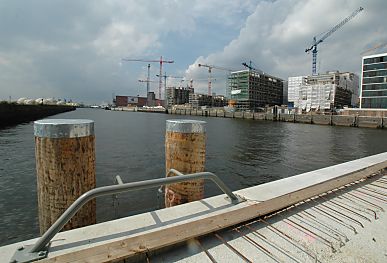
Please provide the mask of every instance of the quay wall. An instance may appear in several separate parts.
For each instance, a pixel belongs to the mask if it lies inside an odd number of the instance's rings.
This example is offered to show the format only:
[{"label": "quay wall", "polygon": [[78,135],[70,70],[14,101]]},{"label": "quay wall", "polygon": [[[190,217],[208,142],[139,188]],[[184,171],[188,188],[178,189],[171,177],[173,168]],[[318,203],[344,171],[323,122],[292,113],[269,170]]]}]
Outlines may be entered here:
[{"label": "quay wall", "polygon": [[22,105],[16,104],[2,103],[0,106],[0,127],[5,127],[36,120],[47,117],[53,115],[65,112],[72,111],[77,108],[72,106],[54,105]]},{"label": "quay wall", "polygon": [[280,114],[277,116],[271,113],[262,113],[240,112],[226,112],[218,110],[207,109],[203,110],[197,109],[175,109],[173,110],[169,109],[168,114],[188,115],[212,117],[233,118],[242,119],[261,120],[278,121],[322,125],[343,126],[350,127],[373,128],[387,128],[387,117],[360,116],[350,115],[322,115],[300,114]]}]

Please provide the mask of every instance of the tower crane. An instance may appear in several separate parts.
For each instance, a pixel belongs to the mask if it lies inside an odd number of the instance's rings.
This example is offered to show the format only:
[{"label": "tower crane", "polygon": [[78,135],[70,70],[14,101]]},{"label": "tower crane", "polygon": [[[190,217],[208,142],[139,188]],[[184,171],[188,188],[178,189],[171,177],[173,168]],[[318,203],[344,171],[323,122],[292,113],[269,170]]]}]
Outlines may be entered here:
[{"label": "tower crane", "polygon": [[148,79],[139,79],[138,82],[143,83],[147,83],[147,87],[146,102],[146,106],[149,106],[148,96],[149,92],[149,86],[151,82],[159,82],[155,80],[150,80],[149,78],[149,74],[147,78]]},{"label": "tower crane", "polygon": [[252,66],[253,63],[250,59],[249,64],[248,64],[245,62],[242,63],[242,65],[250,70],[251,70],[257,71],[263,74],[264,72],[262,70],[255,68]]},{"label": "tower crane", "polygon": [[[190,79],[189,83],[190,81],[190,86],[189,86],[192,90],[193,88],[193,82],[196,81],[200,81],[209,80],[207,79]],[[216,81],[216,79],[212,79],[212,81]]]},{"label": "tower crane", "polygon": [[148,83],[155,82],[155,83],[159,81],[156,80],[152,80],[144,79],[146,80],[142,79],[140,79],[137,81],[143,83]]},{"label": "tower crane", "polygon": [[[166,76],[166,71],[163,76],[162,74],[161,77],[164,78],[164,88],[166,93],[167,83],[167,78],[179,79],[183,79],[184,77],[177,76],[167,75]],[[155,75],[158,77],[160,77],[160,75],[158,74]]]},{"label": "tower crane", "polygon": [[217,69],[232,72],[230,71],[234,71],[233,69],[229,69],[224,67],[217,66],[204,64],[198,64],[199,67],[207,67],[208,69],[209,76],[208,77],[208,95],[211,96],[211,88],[212,84],[211,77],[212,69]]},{"label": "tower crane", "polygon": [[174,61],[172,60],[163,60],[162,56],[161,55],[160,60],[151,60],[137,59],[123,58],[122,61],[129,61],[127,62],[133,61],[142,62],[159,63],[160,65],[160,69],[159,86],[159,100],[161,100],[161,96],[162,82],[162,67],[163,63],[174,63]]},{"label": "tower crane", "polygon": [[338,24],[331,29],[326,33],[319,39],[317,41],[317,36],[314,36],[313,39],[312,45],[308,48],[305,49],[305,52],[309,53],[309,51],[312,51],[312,75],[317,75],[316,65],[317,59],[317,46],[321,43],[327,38],[352,19],[353,18],[360,12],[365,9],[361,7],[357,9],[351,14],[351,15],[347,17]]}]

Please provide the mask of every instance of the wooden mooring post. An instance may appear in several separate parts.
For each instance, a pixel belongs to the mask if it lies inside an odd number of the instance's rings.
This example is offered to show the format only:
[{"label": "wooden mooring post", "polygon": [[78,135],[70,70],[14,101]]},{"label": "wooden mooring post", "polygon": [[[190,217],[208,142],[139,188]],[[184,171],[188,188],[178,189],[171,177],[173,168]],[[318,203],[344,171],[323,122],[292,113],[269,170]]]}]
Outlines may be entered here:
[{"label": "wooden mooring post", "polygon": [[[95,149],[94,122],[90,120],[50,119],[34,121],[35,148],[37,179],[38,206],[40,233],[43,234],[70,205],[80,196],[84,193],[96,187],[95,168]],[[85,205],[65,226],[62,230],[67,230],[89,225],[96,223],[96,204],[94,199]]]},{"label": "wooden mooring post", "polygon": [[[206,122],[194,120],[166,120],[166,127],[165,151],[166,165],[166,176],[176,176],[173,174],[168,174],[169,170],[173,168],[184,174],[203,172],[205,168],[206,138],[205,127]],[[194,181],[184,182],[175,184],[167,185],[165,189],[165,206],[169,207],[201,199],[204,197],[204,180],[196,180]]]}]

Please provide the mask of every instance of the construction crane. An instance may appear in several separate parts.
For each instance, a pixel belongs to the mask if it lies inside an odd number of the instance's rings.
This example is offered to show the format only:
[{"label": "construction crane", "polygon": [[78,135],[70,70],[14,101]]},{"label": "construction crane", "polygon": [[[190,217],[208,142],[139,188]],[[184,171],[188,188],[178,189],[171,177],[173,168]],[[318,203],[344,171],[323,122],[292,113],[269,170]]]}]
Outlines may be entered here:
[{"label": "construction crane", "polygon": [[198,64],[199,67],[207,67],[208,69],[209,76],[208,77],[208,95],[211,96],[211,88],[212,84],[211,77],[212,69],[217,69],[232,72],[230,71],[235,71],[232,69],[230,69],[223,67],[211,65],[202,64]]},{"label": "construction crane", "polygon": [[368,53],[377,49],[382,48],[386,46],[387,46],[387,42],[385,43],[376,45],[373,47],[369,49],[364,51],[361,53],[360,54],[360,55],[364,55]]},{"label": "construction crane", "polygon": [[317,46],[321,43],[327,38],[352,19],[353,18],[360,12],[365,9],[361,7],[357,9],[356,9],[353,13],[331,29],[326,33],[319,39],[317,41],[317,36],[313,37],[313,41],[311,46],[309,48],[305,49],[305,52],[310,53],[308,52],[312,50],[312,75],[317,75],[316,65],[317,59]]},{"label": "construction crane", "polygon": [[172,60],[163,60],[162,56],[161,55],[160,60],[151,60],[137,59],[123,58],[122,61],[133,61],[142,62],[159,63],[160,65],[160,69],[159,86],[159,99],[161,102],[161,98],[162,80],[162,67],[163,63],[174,63],[174,61]]},{"label": "construction crane", "polygon": [[260,72],[261,74],[265,73],[261,70],[256,68],[255,69],[252,65],[253,63],[250,59],[249,64],[248,64],[245,62],[242,63],[242,65],[250,70],[252,70]]},{"label": "construction crane", "polygon": [[144,79],[146,80],[142,79],[139,79],[138,82],[146,83],[157,82],[159,81],[156,80],[152,80]]},{"label": "construction crane", "polygon": [[[166,71],[163,76],[162,74],[161,77],[164,78],[164,88],[166,93],[167,85],[167,78],[179,79],[183,79],[185,77],[176,76],[166,75]],[[155,75],[158,77],[160,77],[160,75],[158,74]]]},{"label": "construction crane", "polygon": [[[192,90],[193,88],[193,82],[196,81],[200,81],[209,80],[207,79],[190,79],[189,83],[190,82],[189,88],[190,87]],[[216,79],[212,79],[211,81],[216,81]]]}]

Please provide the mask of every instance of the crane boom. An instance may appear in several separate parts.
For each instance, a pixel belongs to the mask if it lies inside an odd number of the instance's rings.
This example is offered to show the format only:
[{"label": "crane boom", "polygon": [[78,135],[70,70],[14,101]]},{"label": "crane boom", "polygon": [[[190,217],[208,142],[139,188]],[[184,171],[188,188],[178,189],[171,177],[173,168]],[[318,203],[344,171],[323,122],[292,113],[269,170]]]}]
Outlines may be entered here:
[{"label": "crane boom", "polygon": [[203,64],[198,64],[199,67],[207,67],[208,69],[209,76],[208,77],[208,95],[211,96],[211,88],[212,84],[211,77],[211,73],[213,68],[221,70],[230,71],[228,72],[234,71],[234,70],[223,67],[211,65]]},{"label": "crane boom", "polygon": [[162,64],[165,63],[174,63],[174,61],[172,60],[163,60],[162,56],[161,55],[160,60],[153,60],[137,59],[123,58],[120,60],[125,61],[131,62],[132,61],[140,62],[155,63],[159,63],[160,65],[160,69],[159,86],[159,99],[161,102],[161,98],[162,80]]},{"label": "crane boom", "polygon": [[166,74],[165,72],[164,75],[162,75],[156,74],[156,76],[160,78],[160,76],[164,78],[164,88],[166,93],[167,85],[167,80],[168,76],[170,78],[182,78],[182,79],[185,77],[179,77],[167,75]]},{"label": "crane boom", "polygon": [[258,72],[262,74],[263,74],[263,71],[260,69],[258,69],[252,66],[253,61],[252,63],[251,59],[248,65],[246,62],[241,63],[243,64],[242,65],[250,70],[253,70]]},{"label": "crane boom", "polygon": [[312,75],[317,75],[316,65],[317,61],[317,48],[318,44],[322,43],[323,41],[331,35],[348,22],[364,9],[365,8],[360,7],[354,11],[351,15],[347,17],[338,24],[331,29],[326,33],[319,39],[317,41],[317,39],[316,35],[313,39],[312,45],[308,48],[305,49],[305,52],[308,52],[312,50]]}]

